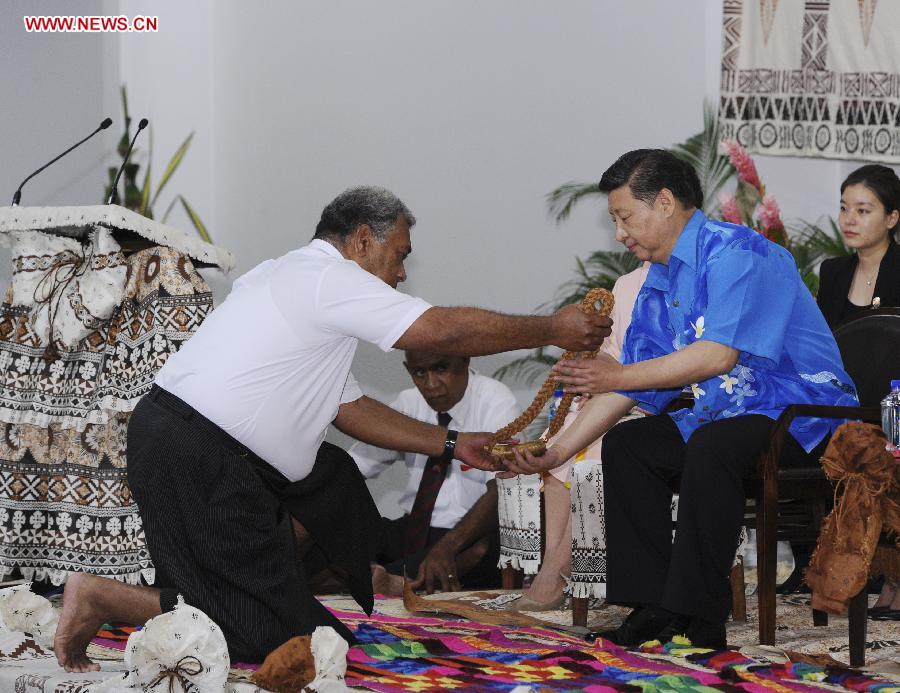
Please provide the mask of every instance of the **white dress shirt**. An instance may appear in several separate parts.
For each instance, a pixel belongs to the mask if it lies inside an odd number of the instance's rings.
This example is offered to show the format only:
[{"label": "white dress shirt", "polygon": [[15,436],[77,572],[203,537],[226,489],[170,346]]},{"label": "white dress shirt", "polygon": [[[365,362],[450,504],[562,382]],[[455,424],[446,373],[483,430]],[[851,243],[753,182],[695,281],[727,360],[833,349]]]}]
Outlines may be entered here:
[{"label": "white dress shirt", "polygon": [[352,261],[345,259],[333,245],[315,239],[310,244],[274,260],[265,261],[237,280],[225,302],[211,313],[191,339],[165,363],[155,379],[158,385],[182,399],[294,482],[309,474],[329,424],[335,419],[340,405],[363,396],[350,370],[359,339],[373,342],[386,352],[431,305],[422,300],[399,292]]},{"label": "white dress shirt", "polygon": [[[462,399],[448,412],[451,416],[449,428],[466,432],[495,431],[512,421],[519,413],[516,399],[507,386],[491,378],[481,375],[470,369],[467,387]],[[493,478],[493,473],[472,468],[462,469],[462,463],[454,458],[438,494],[430,522],[431,526],[452,529],[485,491],[487,482]],[[356,442],[349,450],[363,475],[369,478],[376,476],[397,460],[403,459],[409,471],[409,481],[398,503],[407,515],[411,511],[428,457],[423,454],[398,452]],[[401,392],[389,406],[413,418],[437,424],[437,412],[430,407],[415,387]]]}]

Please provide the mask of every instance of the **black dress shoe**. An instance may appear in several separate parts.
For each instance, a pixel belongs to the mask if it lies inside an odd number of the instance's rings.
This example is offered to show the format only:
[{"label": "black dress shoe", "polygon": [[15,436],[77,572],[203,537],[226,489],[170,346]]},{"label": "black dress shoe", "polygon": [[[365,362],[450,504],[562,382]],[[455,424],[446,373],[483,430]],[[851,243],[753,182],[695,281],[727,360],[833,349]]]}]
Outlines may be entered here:
[{"label": "black dress shoe", "polygon": [[686,636],[694,646],[718,650],[727,648],[727,641],[725,623],[722,621],[711,621],[696,617],[691,622],[687,630]]},{"label": "black dress shoe", "polygon": [[693,646],[712,649],[725,649],[727,646],[726,631],[724,622],[706,620],[698,617],[691,617],[683,615],[677,615],[666,628],[662,629],[655,637],[662,643],[670,642],[676,636],[682,636],[689,640]]},{"label": "black dress shoe", "polygon": [[652,638],[669,624],[673,617],[672,613],[658,607],[642,607],[632,611],[617,629],[590,633],[585,638],[591,643],[598,637],[609,640],[618,645],[625,647],[635,647]]},{"label": "black dress shoe", "polygon": [[674,637],[678,636],[687,637],[687,632],[692,620],[691,616],[677,614],[666,627],[656,634],[655,639],[659,640],[663,644],[671,641]]}]

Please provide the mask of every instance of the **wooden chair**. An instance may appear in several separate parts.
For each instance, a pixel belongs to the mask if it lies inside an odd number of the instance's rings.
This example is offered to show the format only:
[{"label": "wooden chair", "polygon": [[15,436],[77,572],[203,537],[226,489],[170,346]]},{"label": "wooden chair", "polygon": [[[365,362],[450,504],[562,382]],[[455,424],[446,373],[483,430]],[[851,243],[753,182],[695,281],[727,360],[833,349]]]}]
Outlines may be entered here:
[{"label": "wooden chair", "polygon": [[[747,480],[748,495],[756,500],[757,557],[760,645],[774,645],[776,596],[775,582],[777,533],[779,498],[831,503],[834,490],[820,466],[782,469],[778,466],[784,442],[791,424],[797,417],[813,417],[837,419],[856,419],[880,424],[880,400],[888,392],[890,379],[898,377],[898,355],[900,351],[900,310],[892,308],[868,311],[837,328],[834,334],[847,371],[857,388],[860,399],[859,407],[842,407],[807,405],[793,405],[786,408],[776,422],[769,449],[761,455],[757,479]],[[865,644],[866,594],[864,589],[850,604],[849,615],[850,625],[851,665],[861,665]],[[817,611],[812,617],[816,625],[827,624],[827,615]]]}]

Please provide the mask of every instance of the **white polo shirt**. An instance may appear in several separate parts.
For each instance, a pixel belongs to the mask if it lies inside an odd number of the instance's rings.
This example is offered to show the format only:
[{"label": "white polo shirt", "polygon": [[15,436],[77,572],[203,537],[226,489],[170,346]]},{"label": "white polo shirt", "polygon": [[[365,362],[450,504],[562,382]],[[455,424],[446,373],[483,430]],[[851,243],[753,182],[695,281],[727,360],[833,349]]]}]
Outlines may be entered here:
[{"label": "white polo shirt", "polygon": [[359,338],[371,342],[386,352],[431,305],[421,299],[404,295],[341,254],[333,245],[318,239],[275,260],[267,260],[237,280],[226,300],[210,314],[190,340],[167,361],[156,377],[157,384],[186,402],[294,482],[309,474],[328,426],[337,415],[339,405],[363,396],[350,369]]},{"label": "white polo shirt", "polygon": [[[469,379],[463,398],[448,412],[451,416],[450,428],[466,432],[495,431],[509,423],[520,413],[515,397],[506,385],[470,370]],[[470,468],[463,471],[460,461],[453,459],[436,500],[430,524],[435,527],[452,529],[485,491],[485,484],[494,477],[493,473]],[[398,504],[407,514],[411,511],[427,460],[427,455],[388,450],[357,442],[349,450],[363,475],[369,478],[376,476],[394,462],[403,459],[409,471],[409,481]],[[415,387],[400,393],[390,406],[410,417],[437,424],[437,414],[427,403]]]}]

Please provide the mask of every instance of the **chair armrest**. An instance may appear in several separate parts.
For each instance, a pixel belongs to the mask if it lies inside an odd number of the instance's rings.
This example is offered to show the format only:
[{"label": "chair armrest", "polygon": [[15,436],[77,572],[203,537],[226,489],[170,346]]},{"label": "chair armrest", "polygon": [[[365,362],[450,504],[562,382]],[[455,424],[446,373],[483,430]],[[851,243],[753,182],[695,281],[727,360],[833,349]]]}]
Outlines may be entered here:
[{"label": "chair armrest", "polygon": [[774,478],[777,473],[785,436],[789,434],[789,428],[795,418],[815,417],[820,418],[861,420],[874,423],[881,423],[881,413],[879,407],[857,407],[795,404],[787,406],[775,423],[769,448],[762,453],[758,467],[758,473],[761,479]]}]

